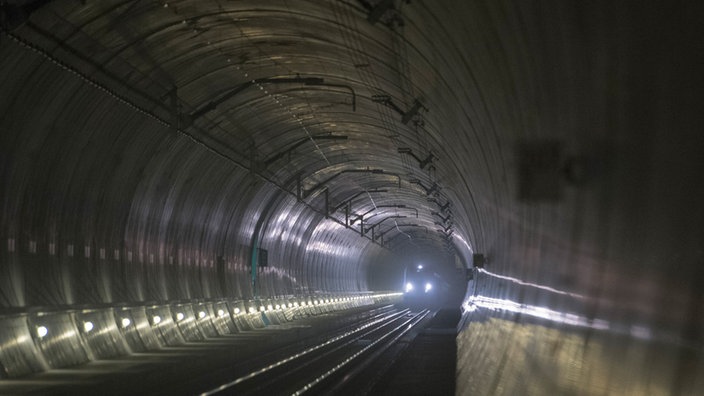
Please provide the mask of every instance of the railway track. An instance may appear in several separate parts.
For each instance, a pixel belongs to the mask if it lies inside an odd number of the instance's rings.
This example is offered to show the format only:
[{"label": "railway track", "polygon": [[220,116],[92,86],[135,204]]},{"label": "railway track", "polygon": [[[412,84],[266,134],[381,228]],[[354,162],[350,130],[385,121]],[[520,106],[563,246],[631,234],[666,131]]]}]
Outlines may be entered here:
[{"label": "railway track", "polygon": [[202,396],[234,394],[241,395],[290,395],[317,394],[336,387],[339,383],[347,381],[362,368],[381,355],[426,318],[431,311],[412,312],[407,309],[385,312],[365,319],[336,333],[317,345],[292,352],[286,356],[265,363],[259,362],[260,366],[246,374],[201,393]]}]

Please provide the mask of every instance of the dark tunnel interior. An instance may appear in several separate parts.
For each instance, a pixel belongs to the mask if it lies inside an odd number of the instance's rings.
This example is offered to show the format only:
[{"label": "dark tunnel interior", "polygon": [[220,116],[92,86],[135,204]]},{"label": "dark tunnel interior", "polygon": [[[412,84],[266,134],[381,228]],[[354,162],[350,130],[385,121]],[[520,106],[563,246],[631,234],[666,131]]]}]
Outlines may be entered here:
[{"label": "dark tunnel interior", "polygon": [[[406,301],[457,310],[455,393],[459,395],[694,395],[704,393],[704,126],[703,97],[704,8],[701,2],[528,1],[314,0],[4,0],[0,6],[0,394],[16,380],[137,352],[124,323],[153,328],[177,306],[214,315],[297,301]],[[161,349],[166,341],[151,336],[138,341],[143,350]],[[95,326],[102,339],[87,335]],[[413,281],[417,297],[405,289]]]}]

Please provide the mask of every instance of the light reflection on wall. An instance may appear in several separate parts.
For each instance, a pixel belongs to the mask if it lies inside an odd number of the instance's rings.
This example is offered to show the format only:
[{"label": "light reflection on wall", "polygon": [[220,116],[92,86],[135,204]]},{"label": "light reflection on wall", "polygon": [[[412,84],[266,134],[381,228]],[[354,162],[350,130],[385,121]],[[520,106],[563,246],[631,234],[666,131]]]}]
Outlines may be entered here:
[{"label": "light reflection on wall", "polygon": [[269,233],[276,236],[279,240],[285,243],[291,242],[299,246],[302,242],[302,238],[293,231],[300,219],[297,215],[297,213],[291,213],[288,209],[279,214],[273,223],[269,225]]},{"label": "light reflection on wall", "polygon": [[557,311],[544,307],[520,303],[506,299],[493,298],[482,296],[470,296],[462,305],[463,314],[475,312],[479,309],[486,309],[493,312],[508,312],[532,317],[563,325],[606,331],[615,334],[626,335],[636,339],[648,341],[658,340],[668,342],[677,338],[675,334],[669,334],[662,331],[654,335],[652,328],[643,324],[614,323],[603,319],[596,318],[592,319],[573,313]]},{"label": "light reflection on wall", "polygon": [[463,312],[474,312],[479,308],[483,308],[495,311],[506,311],[519,314],[526,315],[562,324],[591,328],[601,330],[608,330],[610,327],[610,323],[602,319],[591,319],[575,314],[556,311],[543,307],[519,303],[511,300],[493,298],[481,296],[470,296],[463,304]]},{"label": "light reflection on wall", "polygon": [[306,246],[306,252],[312,252],[310,251],[326,254],[334,255],[340,250],[340,246],[320,241],[314,241]]},{"label": "light reflection on wall", "polygon": [[293,283],[294,285],[298,285],[299,283],[295,275],[289,274],[288,270],[284,268],[280,268],[272,266],[267,266],[269,267],[264,267],[260,269],[264,274],[271,275],[275,276],[281,279],[287,279]]},{"label": "light reflection on wall", "polygon": [[317,235],[321,234],[334,233],[339,232],[345,228],[341,225],[333,221],[329,220],[325,220],[318,223],[313,233],[314,238]]},{"label": "light reflection on wall", "polygon": [[461,242],[462,247],[464,247],[465,252],[467,255],[467,257],[471,257],[474,252],[474,251],[464,237],[459,233],[454,233],[453,235],[455,239]]},{"label": "light reflection on wall", "polygon": [[509,281],[513,283],[525,286],[533,287],[542,290],[562,295],[565,295],[581,299],[585,298],[585,296],[580,294],[562,291],[548,286],[533,283],[524,281],[516,278],[501,275],[493,273],[481,268],[477,268],[478,272],[496,278]]},{"label": "light reflection on wall", "polygon": [[[504,311],[533,317],[560,324],[605,331],[616,334],[625,335],[641,340],[658,340],[667,342],[677,339],[677,335],[665,330],[659,330],[656,335],[651,326],[641,323],[629,323],[625,320],[621,322],[610,322],[606,320],[597,318],[590,318],[573,313],[553,310],[546,307],[519,302],[508,299],[494,298],[476,294],[466,298],[462,306],[463,313],[474,312],[479,308],[483,308],[493,311]],[[530,287],[556,294],[571,297],[577,300],[587,300],[588,297],[580,294],[567,292],[547,286],[524,281],[520,279],[493,273],[482,268],[478,268],[477,273],[498,279],[509,281],[517,285]]]},{"label": "light reflection on wall", "polygon": [[[648,342],[623,335],[613,335],[611,331],[565,331],[564,326],[546,326],[529,323],[521,323],[496,317],[491,317],[470,322],[467,328],[458,335],[457,395],[525,395],[529,396],[558,395],[697,395],[704,389],[704,376],[700,375],[704,367],[697,365],[696,355],[683,349],[674,350],[662,343]],[[679,360],[683,356],[693,356],[686,363],[693,364],[684,371]]]},{"label": "light reflection on wall", "polygon": [[312,235],[311,240],[306,247],[306,253],[314,252],[341,257],[347,256],[353,253],[349,247],[338,243],[331,243],[320,240],[318,240],[319,236],[333,234],[341,232],[344,228],[340,225],[332,221],[322,221],[317,226]]}]

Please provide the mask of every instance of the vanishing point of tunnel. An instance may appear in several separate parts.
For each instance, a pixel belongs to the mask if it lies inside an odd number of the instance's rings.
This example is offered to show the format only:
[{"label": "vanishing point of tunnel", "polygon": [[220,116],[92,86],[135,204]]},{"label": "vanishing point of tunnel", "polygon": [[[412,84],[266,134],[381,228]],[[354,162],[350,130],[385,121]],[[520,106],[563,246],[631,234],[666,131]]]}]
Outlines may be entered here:
[{"label": "vanishing point of tunnel", "polygon": [[[216,394],[236,394],[246,379],[251,394],[279,394],[261,390],[277,381],[309,394],[606,395],[702,395],[704,388],[704,10],[701,2],[504,0],[0,0],[0,394]],[[382,321],[401,323],[349,342],[324,358],[313,359],[291,379],[285,379],[288,358],[311,356]],[[305,379],[319,365],[322,373]]]}]

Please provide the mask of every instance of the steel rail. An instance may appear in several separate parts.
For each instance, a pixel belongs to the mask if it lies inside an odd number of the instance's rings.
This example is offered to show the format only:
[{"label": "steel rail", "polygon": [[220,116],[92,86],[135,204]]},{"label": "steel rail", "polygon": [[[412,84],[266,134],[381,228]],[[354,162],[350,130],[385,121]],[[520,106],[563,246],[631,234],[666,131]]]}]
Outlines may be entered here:
[{"label": "steel rail", "polygon": [[396,342],[407,333],[417,324],[425,318],[429,312],[429,310],[425,310],[404,322],[389,332],[388,332],[359,351],[350,356],[326,372],[293,393],[292,396],[298,396],[310,390],[339,371],[364,354],[374,348],[379,344],[399,331],[393,338],[381,347],[385,349],[392,344]]},{"label": "steel rail", "polygon": [[[202,396],[210,396],[222,392],[239,384],[269,372],[274,369],[302,358],[331,345],[342,342],[373,326],[380,324],[371,331],[375,331],[387,324],[382,322],[392,322],[401,316],[407,313],[408,309],[407,309],[370,321],[359,326],[357,328],[331,338],[324,342],[287,357],[276,362],[260,368],[245,375],[241,376],[234,380],[199,394]],[[355,339],[356,340],[368,334],[364,333]]]}]

